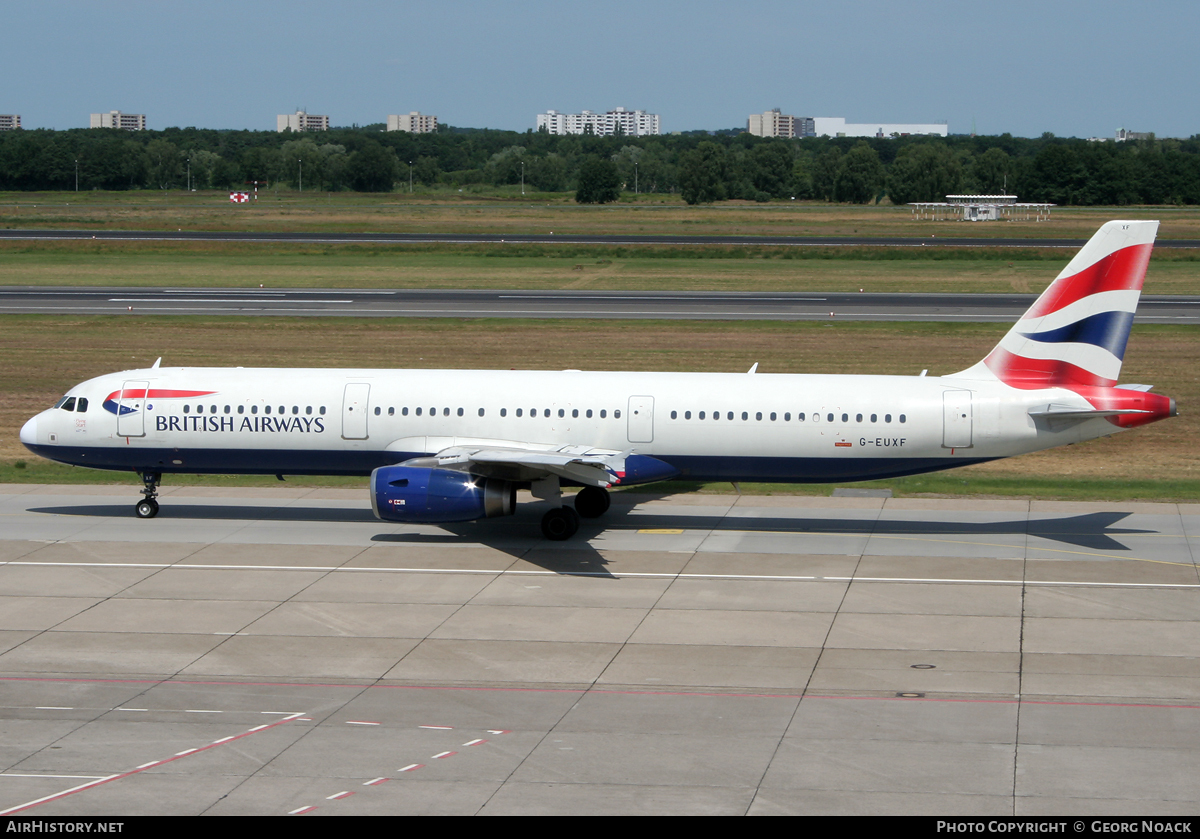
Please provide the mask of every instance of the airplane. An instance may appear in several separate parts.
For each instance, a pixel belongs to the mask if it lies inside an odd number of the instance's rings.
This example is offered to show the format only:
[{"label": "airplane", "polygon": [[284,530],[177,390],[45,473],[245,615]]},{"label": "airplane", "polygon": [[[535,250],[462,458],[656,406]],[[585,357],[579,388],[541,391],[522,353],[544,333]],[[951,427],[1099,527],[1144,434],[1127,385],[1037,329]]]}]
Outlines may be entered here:
[{"label": "airplane", "polygon": [[[338,369],[166,368],[159,365],[105,375],[83,382],[23,426],[19,438],[33,453],[65,464],[138,473],[144,485],[134,513],[142,519],[158,515],[157,489],[165,473],[368,475],[374,515],[388,522],[445,524],[513,514],[519,488],[553,504],[540,523],[545,538],[564,541],[575,534],[582,518],[597,518],[609,508],[609,489],[677,478],[694,481],[840,482],[898,477],[993,460],[1114,434],[1176,415],[1176,401],[1137,384],[1118,384],[1119,373],[1157,229],[1158,221],[1110,221],[1101,227],[987,356],[972,367],[946,376],[807,375],[724,373]],[[562,503],[562,486],[581,486],[572,507]]]}]

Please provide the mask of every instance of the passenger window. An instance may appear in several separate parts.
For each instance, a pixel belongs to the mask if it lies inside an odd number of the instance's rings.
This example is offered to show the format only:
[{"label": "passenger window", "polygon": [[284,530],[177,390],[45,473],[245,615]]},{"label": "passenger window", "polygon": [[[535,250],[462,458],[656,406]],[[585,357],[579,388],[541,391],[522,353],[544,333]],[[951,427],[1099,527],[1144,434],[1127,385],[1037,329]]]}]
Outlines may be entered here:
[{"label": "passenger window", "polygon": [[673,420],[677,419],[677,412],[673,410],[670,415],[671,419]]},{"label": "passenger window", "polygon": [[464,414],[464,409],[460,407],[460,408],[457,409],[457,416],[462,417]]},{"label": "passenger window", "polygon": [[593,413],[592,409],[587,409],[586,413],[586,417],[588,418],[592,418],[593,414]]},{"label": "passenger window", "polygon": [[312,406],[306,406],[305,412],[307,416],[312,414]]},{"label": "passenger window", "polygon": [[516,409],[516,415],[518,418],[523,416],[523,412],[521,408],[517,408],[519,409]]},{"label": "passenger window", "polygon": [[245,406],[244,405],[241,405],[237,406],[237,412],[239,415],[244,414],[245,410]]},{"label": "passenger window", "polygon": [[713,421],[714,420],[719,420],[720,418],[720,412],[715,410],[712,414]]},{"label": "passenger window", "polygon": [[196,413],[198,414],[202,414],[203,412],[203,406],[201,405],[197,405],[196,408]]},{"label": "passenger window", "polygon": [[231,412],[231,406],[225,404],[224,409],[224,413],[226,414],[230,414]]},{"label": "passenger window", "polygon": [[319,409],[319,412],[321,416],[325,415],[326,411],[326,407],[322,405]]},{"label": "passenger window", "polygon": [[574,418],[578,418],[579,414],[579,413],[578,409],[573,409],[572,412],[572,417]]},{"label": "passenger window", "polygon": [[[790,412],[785,412],[784,417],[784,422],[791,422],[791,416]],[[803,414],[797,414],[797,421],[803,421]]]},{"label": "passenger window", "polygon": [[544,409],[544,417],[549,418],[551,414],[551,413],[550,409]]},{"label": "passenger window", "polygon": [[621,411],[618,409],[614,411],[614,418],[619,419],[621,415]]},{"label": "passenger window", "polygon": [[298,415],[299,411],[299,407],[297,406],[293,406],[292,409],[292,414],[294,415]]},{"label": "passenger window", "polygon": [[[756,416],[756,420],[761,421],[762,419],[762,413],[757,411]],[[775,415],[771,413],[771,419],[773,420],[775,419]]]},{"label": "passenger window", "polygon": [[827,421],[829,422],[833,422],[834,420],[834,414],[832,413],[828,413],[827,416]]},{"label": "passenger window", "polygon": [[374,413],[377,417],[381,415],[381,407],[377,406],[374,409]]},{"label": "passenger window", "polygon": [[403,407],[401,410],[401,415],[404,416],[408,416],[409,412],[409,411],[408,407]]},{"label": "passenger window", "polygon": [[841,416],[841,421],[844,423],[848,422],[848,414],[844,413]]},{"label": "passenger window", "polygon": [[72,412],[75,410],[76,398],[74,397],[69,397],[62,405],[62,409],[65,411]]},{"label": "passenger window", "polygon": [[422,414],[422,408],[418,406],[415,410],[416,417],[417,416],[421,416]]},{"label": "passenger window", "polygon": [[741,415],[742,420],[744,421],[748,420],[748,412],[743,411]]},{"label": "passenger window", "polygon": [[690,420],[691,418],[691,413],[690,411],[686,411],[684,415],[685,420]]},{"label": "passenger window", "polygon": [[558,415],[560,418],[565,417],[565,413],[564,409],[559,409],[558,411]]},{"label": "passenger window", "polygon": [[606,418],[607,414],[606,415],[606,410],[602,409],[599,414],[600,418]]},{"label": "passenger window", "polygon": [[705,412],[701,410],[698,414],[698,419],[700,420],[704,420],[705,418]]},{"label": "passenger window", "polygon": [[892,415],[890,414],[885,414],[885,415],[884,419],[885,423],[891,423],[892,421]]},{"label": "passenger window", "polygon": [[863,415],[860,413],[856,415],[856,422],[861,423],[863,420]]},{"label": "passenger window", "polygon": [[286,407],[284,406],[279,406],[278,413],[282,415],[286,413]]},{"label": "passenger window", "polygon": [[500,416],[502,417],[506,417],[507,412],[507,408],[501,408],[500,411]]},{"label": "passenger window", "polygon": [[391,417],[395,415],[395,408],[393,407],[389,407],[388,412],[389,417]]},{"label": "passenger window", "polygon": [[[258,412],[258,406],[256,405],[252,405],[251,408],[251,414],[257,414]],[[187,407],[186,405],[185,408],[185,412],[186,414]]]},{"label": "passenger window", "polygon": [[815,412],[812,416],[812,420],[815,424],[820,422],[820,414]]},{"label": "passenger window", "polygon": [[902,414],[900,415],[899,416],[899,422],[903,424],[904,423],[906,422],[906,415]]},{"label": "passenger window", "polygon": [[733,412],[728,412],[727,417],[728,420],[733,420],[734,416]]},{"label": "passenger window", "polygon": [[870,422],[872,423],[876,423],[877,421],[877,414],[872,413],[870,417]]},{"label": "passenger window", "polygon": [[183,413],[187,415],[190,411],[190,406],[184,403],[183,408]]},{"label": "passenger window", "polygon": [[271,412],[271,407],[272,406],[268,405],[264,407],[264,413],[269,415],[272,411]]}]

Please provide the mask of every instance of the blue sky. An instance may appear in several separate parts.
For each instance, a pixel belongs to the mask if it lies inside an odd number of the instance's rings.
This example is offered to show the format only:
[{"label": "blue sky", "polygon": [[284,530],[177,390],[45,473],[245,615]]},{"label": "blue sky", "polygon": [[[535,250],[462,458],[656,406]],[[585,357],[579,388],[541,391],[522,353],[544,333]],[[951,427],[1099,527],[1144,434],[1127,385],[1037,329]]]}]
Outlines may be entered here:
[{"label": "blue sky", "polygon": [[860,2],[611,0],[605,3],[538,0],[491,3],[466,0],[229,2],[39,0],[33,3],[6,2],[0,18],[0,113],[20,113],[25,127],[86,128],[89,112],[115,110],[147,114],[149,127],[188,126],[274,130],[276,114],[302,109],[330,116],[334,126],[383,122],[387,114],[419,110],[452,125],[525,130],[541,111],[644,109],[661,114],[663,131],[744,126],[748,114],[776,107],[797,116],[841,116],[852,122],[949,122],[950,132],[983,134],[1111,136],[1118,127],[1182,137],[1200,133],[1199,61],[1193,48],[1200,29],[1200,2],[1128,2],[1057,0]]}]

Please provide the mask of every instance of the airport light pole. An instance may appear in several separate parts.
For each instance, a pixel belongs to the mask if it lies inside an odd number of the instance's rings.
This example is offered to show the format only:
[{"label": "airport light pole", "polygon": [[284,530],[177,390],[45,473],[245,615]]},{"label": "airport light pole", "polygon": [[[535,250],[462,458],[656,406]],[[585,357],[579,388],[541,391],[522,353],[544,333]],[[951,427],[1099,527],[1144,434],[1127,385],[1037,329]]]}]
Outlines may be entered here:
[{"label": "airport light pole", "polygon": [[409,182],[410,189],[410,196],[413,191],[413,161],[409,160],[410,174]]},{"label": "airport light pole", "polygon": [[298,157],[299,173],[299,192],[303,193],[302,192],[302,159]]},{"label": "airport light pole", "polygon": [[521,164],[521,193],[523,197],[525,194],[524,179],[525,163],[522,159]]},{"label": "airport light pole", "polygon": [[75,167],[75,191],[78,192],[79,171],[78,168],[78,161],[77,157],[74,161]]}]

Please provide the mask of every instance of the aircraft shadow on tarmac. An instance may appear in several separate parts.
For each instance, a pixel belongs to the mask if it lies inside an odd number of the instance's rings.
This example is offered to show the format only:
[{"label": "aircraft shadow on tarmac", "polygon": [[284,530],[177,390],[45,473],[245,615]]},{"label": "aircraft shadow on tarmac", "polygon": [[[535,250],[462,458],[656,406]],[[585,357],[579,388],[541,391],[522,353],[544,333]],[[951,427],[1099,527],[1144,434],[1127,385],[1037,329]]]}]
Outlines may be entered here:
[{"label": "aircraft shadow on tarmac", "polygon": [[[547,505],[529,503],[513,517],[440,525],[440,533],[418,532],[382,533],[371,537],[373,542],[400,545],[477,545],[489,547],[548,570],[564,573],[610,576],[603,555],[588,543],[608,530],[705,530],[807,535],[891,536],[971,539],[980,537],[1033,536],[1090,550],[1127,552],[1131,549],[1114,537],[1122,535],[1153,534],[1153,530],[1115,527],[1130,512],[1108,511],[1061,517],[986,522],[833,518],[829,517],[750,517],[703,514],[647,513],[631,516],[633,507],[615,504],[602,520],[583,520],[576,536],[563,543],[542,543],[537,523]],[[181,521],[242,521],[374,524],[378,522],[368,509],[310,506],[201,505],[184,503],[165,503],[159,518]],[[127,505],[83,505],[30,508],[32,513],[126,519],[132,516]]]},{"label": "aircraft shadow on tarmac", "polygon": [[[1132,513],[1113,511],[1054,518],[985,522],[869,519],[774,517],[732,517],[721,515],[642,514],[633,519],[629,507],[613,506],[603,519],[582,521],[578,535],[570,541],[590,538],[610,529],[669,529],[845,535],[966,536],[1029,535],[1094,550],[1129,551],[1128,547],[1112,537],[1119,535],[1152,534],[1155,530],[1113,527]],[[374,523],[378,521],[369,510],[358,508],[335,508],[304,506],[198,505],[167,502],[162,507],[160,518],[187,521],[247,520],[256,521],[344,523]],[[540,517],[544,505],[529,505],[529,509],[510,518],[441,525],[446,535],[382,534],[374,539],[388,541],[476,541],[490,530],[497,536],[528,538],[532,511]],[[128,505],[84,505],[29,508],[31,513],[125,519],[132,517]]]}]

